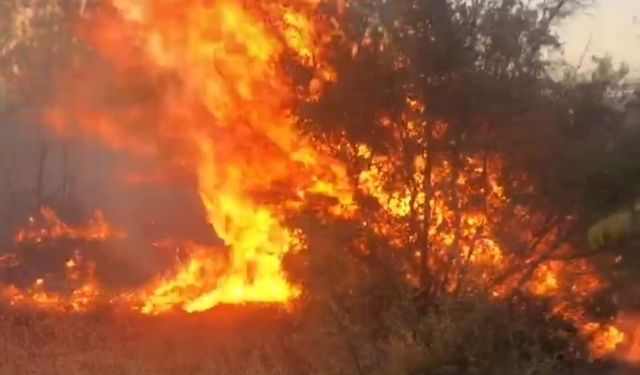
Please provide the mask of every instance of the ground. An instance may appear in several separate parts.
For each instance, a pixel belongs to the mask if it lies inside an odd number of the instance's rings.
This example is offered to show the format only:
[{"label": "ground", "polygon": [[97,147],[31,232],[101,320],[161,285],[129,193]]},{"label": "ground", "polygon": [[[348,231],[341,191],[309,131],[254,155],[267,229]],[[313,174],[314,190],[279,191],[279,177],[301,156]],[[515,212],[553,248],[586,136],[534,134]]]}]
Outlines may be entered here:
[{"label": "ground", "polygon": [[[319,331],[316,336],[302,338],[296,337],[298,317],[294,311],[265,306],[218,307],[212,311],[195,315],[178,313],[154,317],[133,313],[103,309],[90,313],[78,315],[62,313],[18,311],[13,309],[4,309],[0,313],[0,375],[46,374],[57,375],[182,375],[236,374],[240,375],[287,374],[328,374],[361,375],[355,367],[344,366],[349,360],[348,353],[328,352],[327,335]],[[609,363],[597,363],[576,371],[575,375],[632,375],[640,372]],[[382,375],[402,375],[407,371],[389,373],[388,369],[374,373]],[[449,373],[437,368],[433,374]]]}]

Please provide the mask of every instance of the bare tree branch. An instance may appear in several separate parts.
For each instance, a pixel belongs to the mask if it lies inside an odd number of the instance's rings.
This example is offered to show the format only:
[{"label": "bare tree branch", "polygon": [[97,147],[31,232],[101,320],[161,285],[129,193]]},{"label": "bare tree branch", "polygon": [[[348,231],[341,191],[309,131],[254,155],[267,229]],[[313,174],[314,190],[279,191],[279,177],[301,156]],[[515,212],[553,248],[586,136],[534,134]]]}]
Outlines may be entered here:
[{"label": "bare tree branch", "polygon": [[48,145],[45,138],[42,134],[39,145],[40,154],[39,155],[36,176],[36,185],[34,193],[35,202],[35,206],[36,211],[39,211],[43,204],[44,176],[46,167],[46,163],[48,155]]},{"label": "bare tree branch", "polygon": [[585,58],[592,43],[593,32],[590,32],[588,40],[585,46],[580,58],[576,67],[576,72],[578,72],[582,67]]}]

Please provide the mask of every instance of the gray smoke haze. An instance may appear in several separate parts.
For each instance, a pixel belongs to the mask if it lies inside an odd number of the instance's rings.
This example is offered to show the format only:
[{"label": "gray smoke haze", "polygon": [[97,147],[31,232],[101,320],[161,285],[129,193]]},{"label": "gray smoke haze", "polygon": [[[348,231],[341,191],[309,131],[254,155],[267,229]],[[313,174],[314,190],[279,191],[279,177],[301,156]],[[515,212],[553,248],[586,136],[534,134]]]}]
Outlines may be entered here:
[{"label": "gray smoke haze", "polygon": [[[182,157],[179,138],[173,137],[162,139],[153,138],[163,117],[162,93],[169,92],[174,83],[170,77],[158,77],[146,72],[144,65],[121,76],[114,73],[116,69],[97,55],[73,44],[53,58],[41,44],[32,66],[25,66],[20,83],[21,95],[30,99],[8,116],[0,106],[0,254],[15,251],[14,236],[17,230],[25,226],[30,216],[37,215],[39,206],[51,206],[63,221],[71,225],[86,223],[95,210],[102,210],[113,227],[126,232],[126,239],[100,245],[95,251],[108,261],[99,262],[97,272],[107,278],[139,281],[155,275],[167,265],[167,258],[174,259],[174,254],[159,254],[153,243],[173,238],[176,243],[192,242],[207,245],[221,245],[205,218],[192,170],[164,180],[155,179],[132,181],[131,176],[152,177],[174,167],[174,156]],[[147,158],[133,157],[126,148],[114,149],[108,144],[79,131],[93,126],[83,115],[85,109],[102,112],[114,122],[114,128],[134,141],[161,149],[156,156]],[[45,113],[52,107],[69,112],[72,131],[63,136],[45,122]],[[69,253],[76,244],[57,244],[65,249],[43,249],[45,262],[59,263],[53,252]],[[139,61],[132,55],[132,62]],[[11,95],[11,90],[2,93]]]},{"label": "gray smoke haze", "polygon": [[[82,225],[90,218],[95,210],[102,210],[110,223],[116,228],[126,231],[126,239],[100,245],[99,249],[88,249],[96,252],[95,257],[101,259],[97,268],[98,277],[112,285],[143,282],[165,269],[174,258],[174,254],[159,255],[153,246],[154,242],[170,239],[200,243],[217,243],[211,227],[207,224],[196,190],[187,185],[153,181],[132,183],[126,177],[133,172],[144,175],[158,167],[153,159],[143,162],[131,160],[124,152],[111,150],[94,141],[81,137],[61,138],[41,123],[17,121],[0,125],[0,249],[5,252],[14,250],[13,238],[17,229],[23,227],[31,216],[36,214],[38,204],[52,207],[66,223]],[[60,258],[47,254],[52,269],[59,266]],[[46,250],[69,254],[73,248]]]}]

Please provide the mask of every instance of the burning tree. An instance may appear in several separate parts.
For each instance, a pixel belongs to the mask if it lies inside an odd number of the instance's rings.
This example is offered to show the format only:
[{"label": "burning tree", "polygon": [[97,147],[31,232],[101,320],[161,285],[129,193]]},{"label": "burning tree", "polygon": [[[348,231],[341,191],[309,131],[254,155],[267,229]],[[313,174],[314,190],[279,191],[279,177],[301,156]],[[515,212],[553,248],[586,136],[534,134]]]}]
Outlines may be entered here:
[{"label": "burning tree", "polygon": [[595,269],[615,263],[617,251],[601,254],[595,264],[591,262],[584,238],[596,185],[594,177],[613,166],[594,163],[593,155],[602,155],[616,138],[630,136],[622,131],[619,115],[605,104],[606,93],[625,75],[624,70],[595,73],[591,81],[578,84],[551,79],[549,62],[542,58],[542,52],[560,48],[551,26],[577,3],[547,1],[538,8],[515,2],[370,2],[354,3],[344,20],[345,38],[335,43],[331,57],[339,78],[320,98],[305,102],[303,112],[310,120],[303,124],[349,165],[351,173],[356,176],[362,211],[360,233],[366,233],[370,241],[356,244],[354,251],[367,253],[379,248],[393,252],[409,282],[415,289],[417,303],[433,307],[451,296],[480,293],[517,299],[526,305],[530,298],[550,304],[551,313],[576,325],[581,337],[590,339],[596,356],[617,346],[625,336],[608,321],[616,316],[612,308],[610,272],[601,277]]}]

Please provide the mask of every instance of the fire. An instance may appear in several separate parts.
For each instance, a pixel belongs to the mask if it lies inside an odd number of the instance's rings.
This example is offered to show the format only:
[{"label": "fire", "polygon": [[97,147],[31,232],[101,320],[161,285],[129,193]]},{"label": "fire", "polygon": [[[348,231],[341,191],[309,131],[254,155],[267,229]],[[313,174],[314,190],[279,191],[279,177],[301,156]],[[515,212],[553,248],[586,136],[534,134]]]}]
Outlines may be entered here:
[{"label": "fire", "polygon": [[[285,47],[268,29],[267,25],[239,3],[231,1],[221,1],[210,5],[189,7],[183,17],[174,17],[166,11],[174,4],[160,1],[143,8],[141,23],[149,47],[146,51],[159,66],[177,72],[183,80],[190,97],[194,95],[206,108],[210,117],[207,121],[193,123],[192,129],[187,131],[187,142],[198,156],[194,167],[198,182],[197,188],[207,215],[207,220],[230,249],[228,262],[224,263],[209,254],[216,253],[207,249],[193,252],[193,256],[174,277],[161,281],[148,296],[141,311],[147,313],[157,313],[173,305],[190,312],[203,311],[221,303],[266,302],[285,302],[297,294],[296,288],[288,283],[281,266],[281,258],[292,249],[292,234],[282,223],[282,217],[275,207],[259,206],[252,197],[252,193],[278,181],[292,179],[291,170],[307,170],[311,179],[290,180],[291,190],[306,189],[333,194],[333,181],[327,181],[317,174],[322,172],[321,158],[305,140],[295,133],[293,116],[285,109],[291,95],[285,80],[275,67]],[[310,64],[313,54],[311,22],[302,14],[286,8],[266,7],[264,10],[283,23],[285,42],[305,64]]]},{"label": "fire", "polygon": [[[544,250],[551,247],[555,236],[545,239],[520,265],[499,239],[501,229],[493,218],[508,212],[513,220],[536,224],[537,216],[510,201],[501,182],[503,165],[499,156],[476,153],[453,160],[431,160],[432,155],[421,155],[406,161],[415,173],[408,184],[391,183],[397,170],[407,167],[391,157],[375,155],[369,145],[356,145],[356,157],[367,166],[351,182],[344,166],[319,148],[297,130],[293,106],[297,100],[316,100],[326,84],[339,78],[324,58],[324,42],[340,33],[326,20],[316,18],[317,0],[298,0],[285,2],[226,0],[211,1],[187,0],[113,0],[112,6],[100,10],[81,33],[107,66],[101,79],[95,72],[60,78],[68,92],[80,92],[84,95],[61,96],[46,117],[62,137],[83,136],[123,153],[133,160],[158,161],[160,169],[126,175],[127,184],[177,183],[199,198],[204,221],[223,245],[215,246],[188,240],[179,241],[187,256],[166,272],[135,290],[108,296],[94,276],[95,265],[77,253],[64,264],[71,293],[50,292],[47,278],[39,278],[25,290],[12,286],[2,289],[3,298],[13,305],[65,311],[84,311],[104,301],[148,314],[160,314],[175,310],[194,313],[208,310],[220,304],[288,303],[301,293],[287,278],[281,262],[286,255],[303,249],[303,237],[285,224],[289,211],[304,208],[316,195],[331,198],[333,203],[322,207],[329,214],[344,217],[355,216],[354,190],[375,199],[382,209],[377,217],[366,218],[365,224],[401,251],[415,240],[407,229],[407,220],[429,221],[424,236],[435,250],[424,256],[416,250],[416,263],[435,269],[450,270],[438,286],[445,292],[487,290],[499,298],[520,288],[536,298],[557,299],[552,313],[573,323],[584,336],[592,337],[594,357],[610,355],[627,337],[616,325],[591,322],[572,302],[582,302],[605,285],[586,265],[544,260]],[[102,242],[125,234],[115,231],[99,210],[87,225],[75,227],[63,222],[51,208],[42,208],[39,219],[31,218],[28,227],[17,232],[16,244],[35,244],[62,239]],[[295,89],[282,65],[289,57],[314,73],[307,90]],[[432,128],[430,136],[438,140],[447,134],[448,125],[442,121],[427,127],[408,117],[402,119],[403,130],[415,137],[425,136],[424,128]],[[494,286],[497,276],[518,265],[524,269],[532,265],[530,281],[522,271]],[[426,106],[415,99],[408,99],[407,114],[424,112]],[[515,235],[522,241],[534,236],[531,231],[517,229]],[[14,255],[0,258],[3,266],[17,263]],[[432,181],[424,181],[425,168],[431,168]],[[590,276],[570,279],[568,274],[583,272]],[[382,125],[393,126],[391,118],[382,118]],[[472,189],[472,181],[482,181],[480,189]],[[528,279],[521,286],[518,277]]]},{"label": "fire", "polygon": [[75,240],[79,239],[91,241],[103,241],[116,234],[110,224],[105,220],[103,212],[99,210],[94,213],[94,217],[85,225],[75,228],[68,225],[60,220],[54,210],[48,207],[41,207],[39,218],[29,217],[29,226],[18,231],[15,237],[15,242],[20,243],[39,243],[45,241],[58,239],[62,238]]},{"label": "fire", "polygon": [[[281,68],[283,59],[291,57],[303,66],[316,71],[310,92],[317,94],[318,86],[336,77],[322,58],[322,44],[331,34],[331,25],[313,17],[318,2],[301,0],[284,4],[256,1],[223,0],[214,2],[162,0],[158,1],[113,1],[113,8],[97,12],[98,19],[83,34],[111,67],[109,81],[100,84],[124,88],[125,96],[136,89],[128,87],[138,81],[142,89],[150,90],[152,101],[137,103],[135,98],[118,107],[111,107],[101,95],[105,90],[90,83],[67,80],[65,84],[78,84],[88,95],[84,98],[61,97],[58,105],[50,110],[48,118],[56,130],[67,136],[77,131],[117,150],[125,150],[134,158],[159,158],[166,160],[165,171],[179,170],[193,179],[189,187],[200,198],[206,221],[224,243],[224,248],[191,243],[187,244],[189,259],[139,290],[126,296],[127,302],[144,313],[155,314],[174,309],[190,312],[205,311],[221,303],[288,302],[298,294],[298,288],[288,282],[281,263],[287,253],[299,250],[300,240],[284,223],[288,209],[303,207],[309,196],[320,195],[334,198],[334,204],[327,209],[335,215],[348,215],[353,209],[350,183],[345,168],[335,160],[318,152],[310,140],[299,134],[291,107],[301,94],[290,83],[287,75]],[[143,72],[142,77],[131,77],[132,70]],[[136,181],[145,181],[144,176],[136,175]]]},{"label": "fire", "polygon": [[69,295],[65,295],[53,292],[47,291],[45,283],[43,279],[39,279],[26,291],[21,290],[14,286],[5,287],[0,293],[4,299],[8,301],[11,306],[16,306],[66,312],[84,312],[90,310],[95,307],[95,303],[99,295],[99,292],[94,284],[88,283],[75,290]]},{"label": "fire", "polygon": [[558,277],[559,269],[560,265],[557,263],[551,263],[542,265],[535,271],[534,282],[532,282],[530,286],[532,294],[539,296],[551,296],[558,292],[560,287]]},{"label": "fire", "polygon": [[100,294],[99,286],[95,279],[94,274],[95,266],[90,262],[85,262],[81,255],[77,251],[72,258],[65,263],[66,271],[66,281],[68,285],[74,288],[70,293],[60,293],[51,291],[47,289],[47,282],[42,278],[36,279],[30,287],[25,290],[23,290],[13,285],[6,286],[0,292],[4,300],[8,301],[9,305],[66,312],[82,312],[90,310],[94,308]]},{"label": "fire", "polygon": [[[429,199],[428,206],[422,172],[430,155],[419,156],[412,164],[417,173],[412,181],[394,184],[394,171],[399,162],[392,157],[375,155],[367,145],[358,145],[354,154],[367,165],[358,175],[358,189],[377,200],[384,213],[378,217],[368,219],[368,223],[379,234],[388,238],[401,251],[411,244],[411,237],[403,234],[406,219],[424,220],[425,206],[429,207],[429,243],[433,248],[424,260],[418,251],[415,257],[433,269],[449,269],[450,275],[445,279],[449,284],[444,286],[445,291],[468,290],[486,290],[488,286],[492,295],[497,298],[503,298],[521,290],[530,297],[549,300],[552,310],[552,316],[559,317],[574,325],[582,338],[591,343],[590,347],[592,358],[604,358],[615,352],[626,339],[629,330],[620,328],[615,322],[608,324],[591,320],[582,307],[588,299],[605,288],[606,284],[587,260],[575,261],[546,260],[549,251],[558,256],[573,253],[573,249],[561,247],[554,252],[558,235],[553,229],[529,252],[513,255],[508,253],[499,239],[499,228],[492,217],[514,214],[513,204],[501,183],[502,163],[498,155],[466,155],[453,172],[452,160],[431,160],[431,189],[433,194]],[[523,207],[516,207],[515,216],[523,222],[513,231],[517,239],[532,243],[536,237],[527,227],[537,225],[535,212]],[[446,135],[448,127],[441,122],[433,125],[433,137],[440,138]],[[414,100],[407,100],[407,113],[424,111],[424,105]],[[411,120],[403,119],[404,123],[394,125],[408,131],[414,131]],[[483,201],[483,207],[468,209],[473,199]],[[481,181],[480,188],[470,188],[469,181]],[[501,279],[495,275],[506,273],[511,276]],[[390,124],[390,119],[382,118],[382,124]],[[451,197],[451,189],[455,190],[455,198]]]},{"label": "fire", "polygon": [[[28,288],[21,288],[14,285],[5,286],[0,290],[0,294],[10,305],[25,307],[70,312],[83,312],[94,308],[100,293],[99,286],[95,278],[95,265],[76,250],[73,254],[64,264],[66,288],[72,288],[67,292],[58,292],[48,289],[48,282],[44,277],[36,278]],[[87,224],[75,226],[70,225],[62,221],[52,208],[42,207],[37,217],[30,217],[27,227],[18,230],[14,239],[17,251],[3,256],[2,268],[15,267],[22,265],[22,246],[45,245],[44,251],[49,251],[64,245],[57,245],[55,241],[66,241],[70,243],[86,242],[91,243],[102,242],[124,235],[112,227],[101,211],[96,211]]]},{"label": "fire", "polygon": [[614,352],[625,339],[625,333],[618,328],[612,325],[606,325],[590,324],[583,327],[583,331],[589,332],[593,330],[593,338],[591,344],[591,351],[594,357],[598,358],[602,358]]},{"label": "fire", "polygon": [[616,320],[616,325],[619,326],[627,332],[629,332],[629,334],[625,336],[625,341],[626,347],[618,353],[618,357],[625,362],[637,365],[640,364],[640,318],[637,316],[630,316],[622,313]]}]

